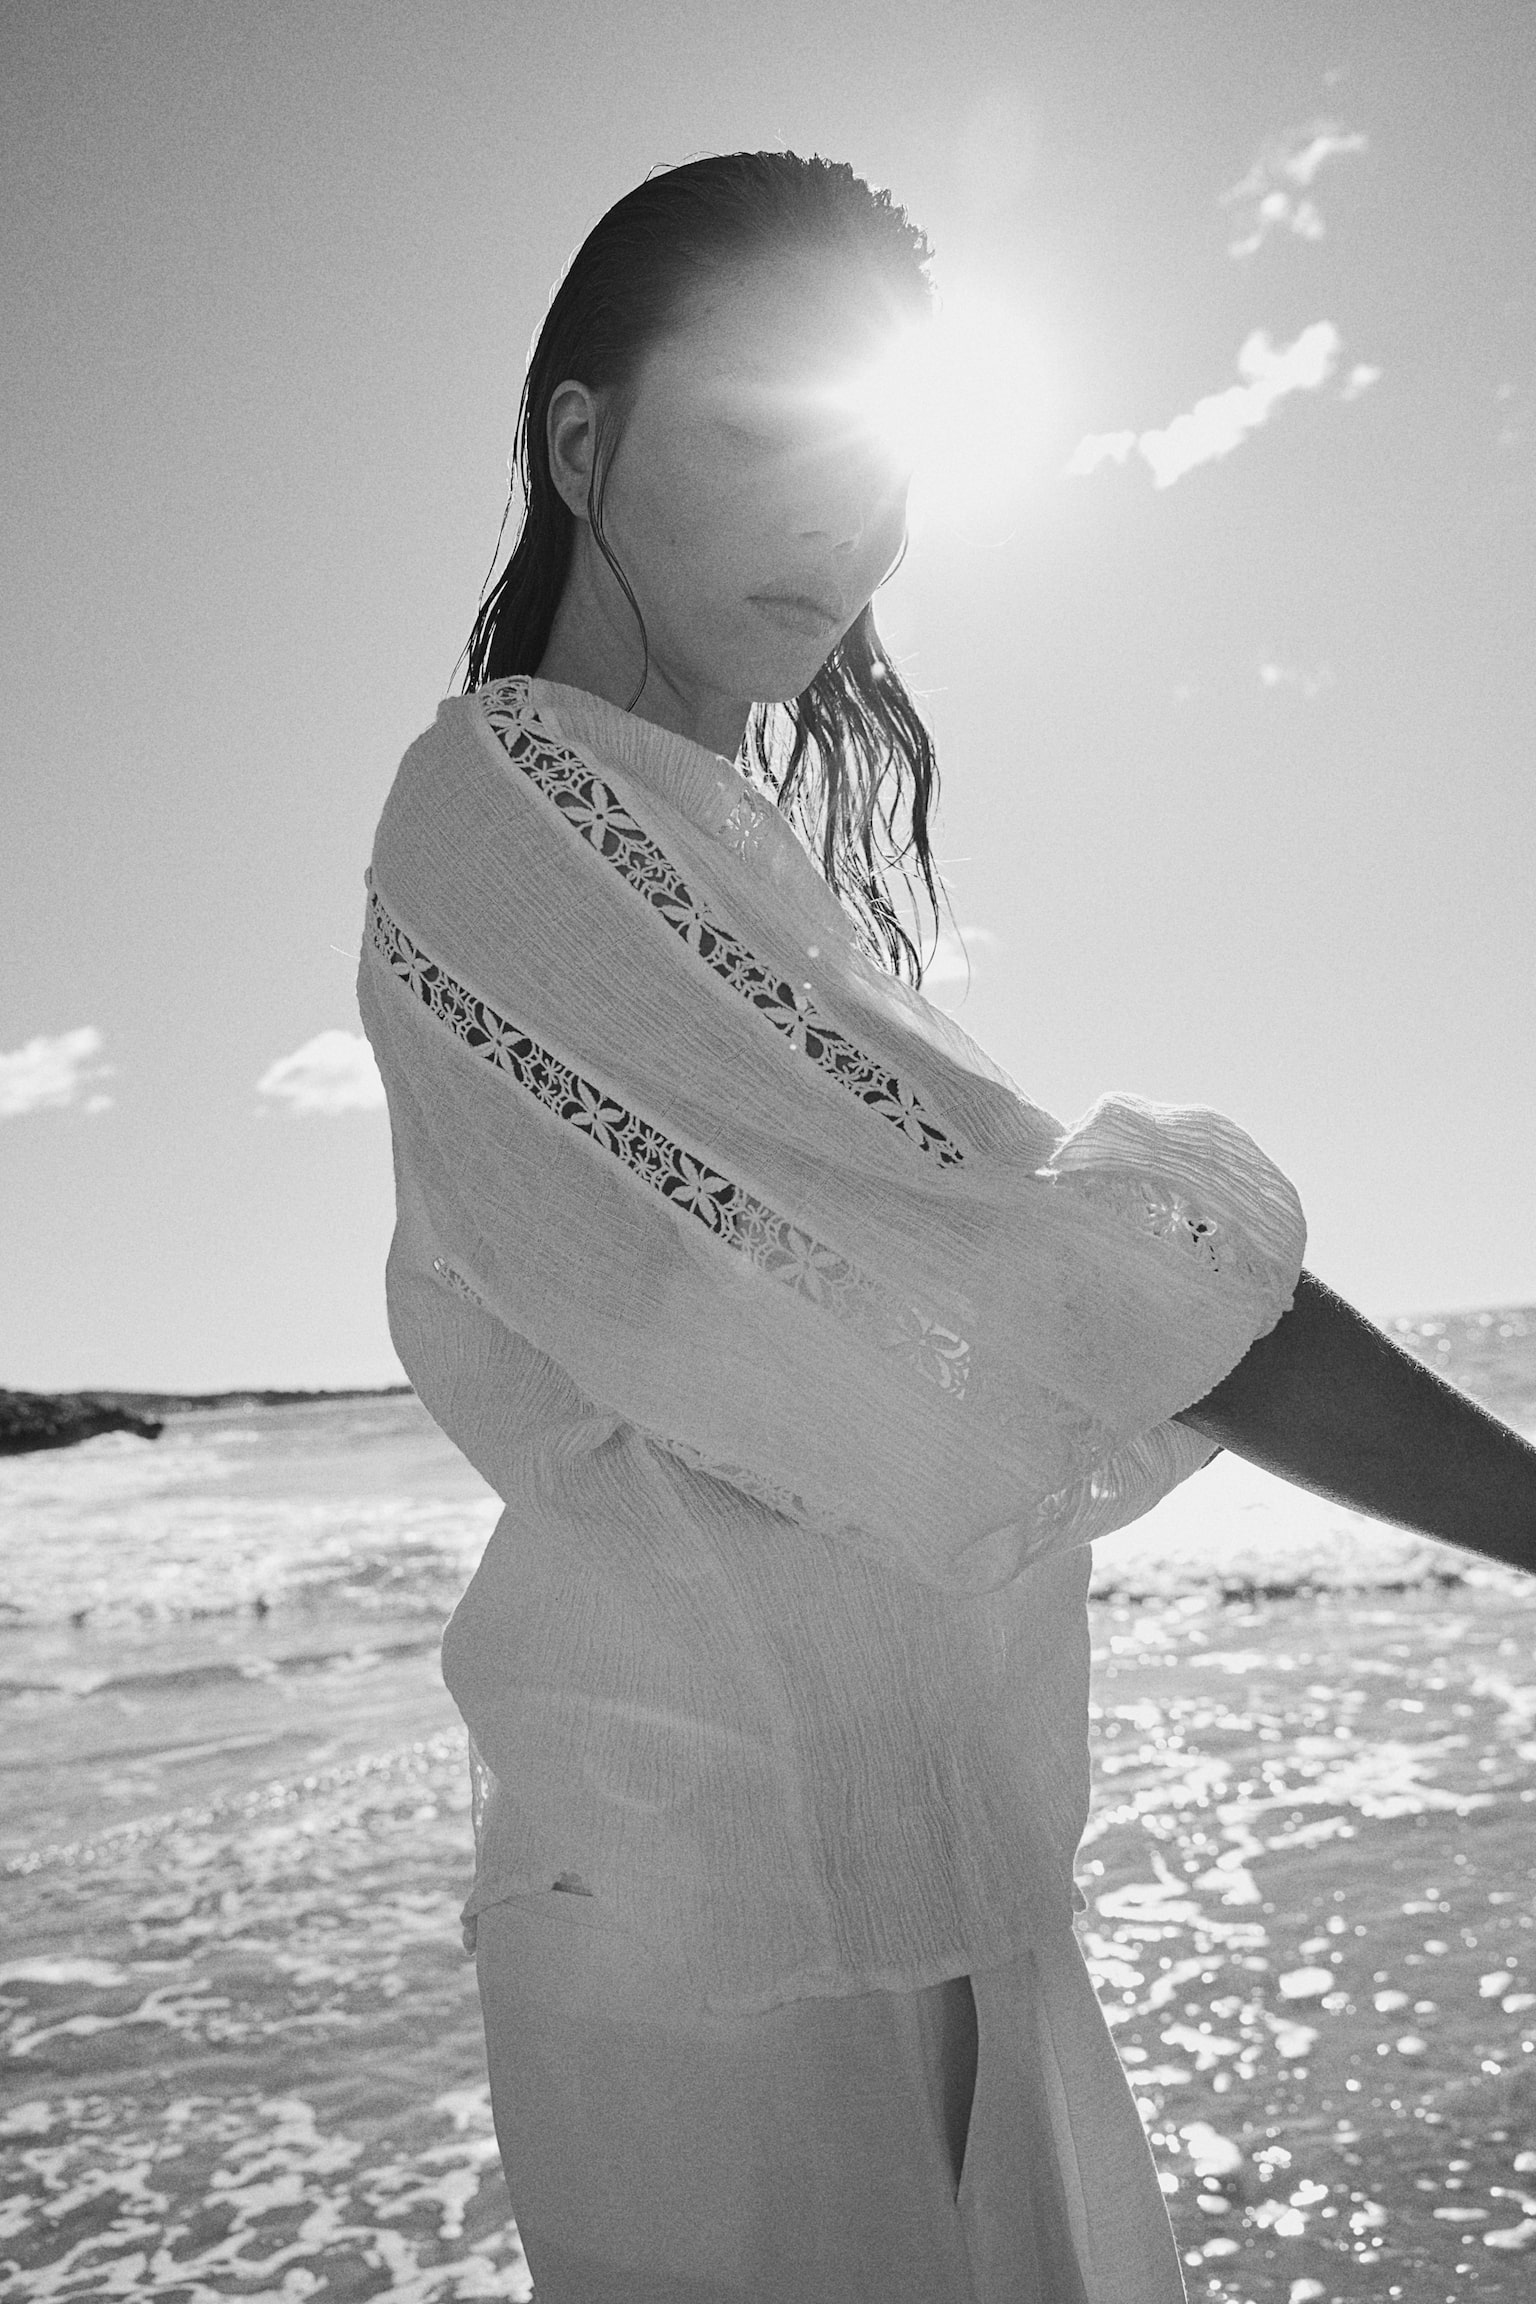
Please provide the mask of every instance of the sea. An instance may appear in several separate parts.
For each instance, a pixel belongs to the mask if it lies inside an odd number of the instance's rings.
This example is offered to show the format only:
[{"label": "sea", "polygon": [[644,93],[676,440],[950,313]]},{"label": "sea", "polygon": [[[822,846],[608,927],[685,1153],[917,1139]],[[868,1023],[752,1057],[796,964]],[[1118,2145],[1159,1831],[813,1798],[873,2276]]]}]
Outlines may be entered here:
[{"label": "sea", "polygon": [[[439,1635],[495,1524],[499,1504],[408,1393],[176,1411],[156,1442],[120,1434],[0,1462],[0,2292],[16,2299],[525,2299],[537,2296],[494,2144],[475,1982],[458,1923],[473,1861],[465,1732],[439,1678]],[[1137,1524],[1097,1545],[1092,1586],[1094,1807],[1079,1859],[1081,1941],[1156,2154],[1191,2298],[1209,2304],[1530,2299],[1536,2281],[1536,1579],[1340,1509],[1223,1454]],[[1402,1318],[1394,1337],[1536,1440],[1536,1306]]]}]

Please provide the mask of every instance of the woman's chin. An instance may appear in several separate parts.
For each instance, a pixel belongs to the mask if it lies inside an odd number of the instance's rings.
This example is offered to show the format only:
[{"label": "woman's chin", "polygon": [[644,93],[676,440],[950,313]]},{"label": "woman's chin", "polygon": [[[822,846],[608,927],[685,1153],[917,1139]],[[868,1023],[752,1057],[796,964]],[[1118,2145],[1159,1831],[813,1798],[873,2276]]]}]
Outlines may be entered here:
[{"label": "woman's chin", "polygon": [[757,704],[778,705],[791,703],[810,687],[837,645],[835,636],[830,646],[826,642],[806,644],[792,651],[786,650],[770,665],[763,665],[749,692]]}]

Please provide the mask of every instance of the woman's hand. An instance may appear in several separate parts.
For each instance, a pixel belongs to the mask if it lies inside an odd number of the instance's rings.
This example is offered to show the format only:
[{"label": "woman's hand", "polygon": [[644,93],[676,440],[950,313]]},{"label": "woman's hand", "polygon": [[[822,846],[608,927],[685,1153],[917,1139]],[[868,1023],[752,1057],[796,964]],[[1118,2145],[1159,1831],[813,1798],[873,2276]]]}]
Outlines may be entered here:
[{"label": "woman's hand", "polygon": [[1358,1511],[1536,1573],[1536,1447],[1409,1354],[1306,1270],[1301,1271],[1292,1307],[1210,1394],[1174,1418],[1278,1476]]}]

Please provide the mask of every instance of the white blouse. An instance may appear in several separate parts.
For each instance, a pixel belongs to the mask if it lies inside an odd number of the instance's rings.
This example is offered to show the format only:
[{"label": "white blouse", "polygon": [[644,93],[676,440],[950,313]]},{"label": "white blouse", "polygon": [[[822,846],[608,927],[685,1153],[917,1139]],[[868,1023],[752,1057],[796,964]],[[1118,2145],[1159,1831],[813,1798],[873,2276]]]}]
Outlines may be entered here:
[{"label": "white blouse", "polygon": [[960,1028],[859,950],[855,927],[782,814],[728,761],[582,692],[519,676],[445,703],[400,764],[373,846],[358,1002],[389,1098],[399,1217],[385,1277],[392,1338],[421,1399],[507,1506],[444,1639],[445,1679],[470,1729],[476,1768],[476,1877],[465,1920],[499,1898],[578,1880],[626,1927],[680,1949],[709,2006],[747,2012],[806,1994],[909,1988],[1012,1959],[1073,1909],[1072,1858],[1087,1813],[1088,1542],[1137,1517],[1215,1452],[1172,1416],[1205,1395],[1290,1306],[1306,1239],[1296,1191],[1244,1132],[1219,1112],[1106,1095],[1070,1130],[1031,1102]]}]

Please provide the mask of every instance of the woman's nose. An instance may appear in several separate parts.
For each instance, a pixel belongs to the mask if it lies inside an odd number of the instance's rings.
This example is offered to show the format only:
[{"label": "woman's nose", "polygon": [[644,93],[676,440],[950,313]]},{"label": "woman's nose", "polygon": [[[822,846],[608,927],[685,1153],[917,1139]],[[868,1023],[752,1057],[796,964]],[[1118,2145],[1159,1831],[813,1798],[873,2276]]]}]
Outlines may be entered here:
[{"label": "woman's nose", "polygon": [[846,553],[854,550],[862,540],[870,518],[868,503],[848,495],[832,501],[824,500],[811,510],[801,531],[803,539],[822,548]]},{"label": "woman's nose", "polygon": [[868,474],[822,491],[809,511],[802,533],[806,540],[840,552],[851,553],[869,538],[872,532],[894,520],[899,526],[901,489],[893,488],[888,474]]}]

